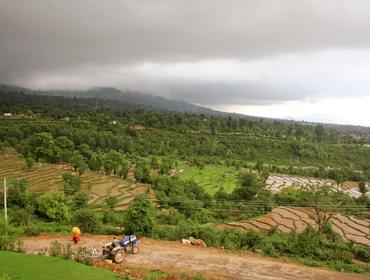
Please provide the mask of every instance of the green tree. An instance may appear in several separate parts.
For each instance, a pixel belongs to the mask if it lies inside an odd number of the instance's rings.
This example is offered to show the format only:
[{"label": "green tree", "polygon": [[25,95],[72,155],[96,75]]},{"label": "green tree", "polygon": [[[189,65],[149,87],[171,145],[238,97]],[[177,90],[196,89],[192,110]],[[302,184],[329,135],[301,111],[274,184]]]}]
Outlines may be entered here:
[{"label": "green tree", "polygon": [[151,179],[150,176],[150,172],[148,167],[146,163],[144,162],[138,162],[136,163],[135,174],[135,179],[139,182],[146,183],[150,183]]},{"label": "green tree", "polygon": [[77,153],[76,153],[72,156],[71,161],[71,163],[73,167],[76,171],[78,171],[80,177],[85,171],[86,171],[88,167],[83,156],[81,154]]},{"label": "green tree", "polygon": [[117,197],[110,196],[106,198],[105,201],[106,206],[107,210],[111,211],[115,211],[114,210],[118,203],[118,201]]},{"label": "green tree", "polygon": [[29,171],[35,166],[36,162],[33,158],[29,157],[27,157],[25,158],[24,159],[25,164],[28,172]]},{"label": "green tree", "polygon": [[81,192],[77,192],[72,199],[72,207],[75,209],[82,209],[87,207],[88,206],[88,202],[89,198],[87,194]]},{"label": "green tree", "polygon": [[[10,207],[15,206],[23,207],[26,205],[27,201],[26,189],[27,185],[27,180],[25,179],[17,179],[13,178],[8,181],[8,199],[7,199],[9,208]],[[3,192],[0,192],[0,206],[4,205],[3,204]],[[3,182],[2,178],[1,180],[0,178],[0,186],[2,186]]]},{"label": "green tree", "polygon": [[79,191],[81,186],[81,179],[78,177],[77,177],[70,173],[65,173],[62,175],[64,183],[63,186],[63,191],[65,195],[72,195]]},{"label": "green tree", "polygon": [[43,217],[51,221],[64,221],[68,220],[69,216],[69,210],[67,205],[65,204],[64,199],[64,194],[60,192],[56,192],[52,193],[46,193],[41,196],[37,199],[37,212]]},{"label": "green tree", "polygon": [[328,186],[323,186],[319,188],[312,185],[305,193],[305,198],[306,196],[308,206],[312,207],[314,211],[314,215],[313,216],[318,226],[319,231],[324,231],[325,227],[329,221],[332,217],[334,213],[338,211],[338,205],[334,199],[332,187]]},{"label": "green tree", "polygon": [[233,198],[236,199],[250,200],[254,198],[258,192],[259,191],[264,187],[263,181],[262,181],[256,174],[248,172],[250,173],[244,173],[239,176],[239,186],[233,190]]},{"label": "green tree", "polygon": [[366,183],[365,181],[360,181],[359,186],[359,190],[363,196],[365,196],[367,192],[367,188]]},{"label": "green tree", "polygon": [[30,152],[36,159],[37,160],[42,159],[48,162],[56,162],[56,147],[52,134],[44,132],[40,132],[42,133],[36,133],[32,135],[28,138],[28,147],[30,151]]},{"label": "green tree", "polygon": [[83,232],[88,232],[93,233],[99,230],[100,226],[99,220],[98,219],[94,211],[87,209],[80,209],[74,213],[72,220],[72,222],[74,226],[78,226]]},{"label": "green tree", "polygon": [[139,236],[146,236],[150,237],[154,231],[156,225],[155,220],[155,209],[153,205],[148,198],[146,194],[143,194],[138,196],[131,202],[126,214],[123,225],[126,233],[131,234],[135,234]]}]

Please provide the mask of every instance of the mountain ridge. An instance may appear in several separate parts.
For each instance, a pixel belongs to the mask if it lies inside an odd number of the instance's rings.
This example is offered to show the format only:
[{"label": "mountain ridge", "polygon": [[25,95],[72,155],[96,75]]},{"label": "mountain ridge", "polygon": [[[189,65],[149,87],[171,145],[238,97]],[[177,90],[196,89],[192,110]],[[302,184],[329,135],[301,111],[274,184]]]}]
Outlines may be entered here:
[{"label": "mountain ridge", "polygon": [[318,122],[299,120],[271,118],[246,115],[238,113],[231,113],[214,110],[206,107],[199,106],[183,100],[172,100],[162,97],[143,93],[136,91],[127,90],[123,91],[113,87],[95,87],[85,90],[51,90],[47,91],[30,89],[12,85],[0,84],[0,92],[22,92],[26,94],[45,96],[52,96],[70,98],[95,99],[109,101],[111,104],[114,100],[120,103],[115,105],[125,106],[129,108],[152,109],[159,111],[172,112],[179,112],[209,115],[224,116],[229,116],[242,118],[246,118],[252,121],[261,121],[272,122],[277,121],[287,123],[296,123],[313,126],[316,125],[322,125],[328,128],[347,133],[361,133],[370,134],[370,127],[365,126]]},{"label": "mountain ridge", "polygon": [[196,105],[186,101],[180,100],[173,100],[158,96],[143,93],[136,91],[127,90],[123,91],[113,87],[95,87],[85,90],[35,90],[9,85],[0,85],[0,91],[5,92],[17,91],[18,92],[23,92],[27,94],[32,94],[50,96],[60,96],[72,98],[74,97],[83,98],[96,98],[106,100],[114,100],[134,106],[140,107],[144,106],[149,108],[169,111],[185,112],[212,115],[223,115],[227,113]]}]

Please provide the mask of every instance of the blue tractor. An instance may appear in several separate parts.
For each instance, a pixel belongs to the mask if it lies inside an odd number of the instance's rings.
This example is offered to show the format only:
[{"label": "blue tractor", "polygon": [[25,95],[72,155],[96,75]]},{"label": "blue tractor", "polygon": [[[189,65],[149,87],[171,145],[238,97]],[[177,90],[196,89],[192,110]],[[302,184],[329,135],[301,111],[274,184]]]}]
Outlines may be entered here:
[{"label": "blue tractor", "polygon": [[127,253],[130,252],[134,254],[138,253],[139,249],[137,245],[138,245],[139,241],[135,235],[130,235],[128,236],[124,236],[122,239],[118,240],[114,238],[111,242],[108,243],[103,246],[103,251],[102,255],[104,259],[111,259],[113,262],[118,263],[122,263],[125,258]]}]

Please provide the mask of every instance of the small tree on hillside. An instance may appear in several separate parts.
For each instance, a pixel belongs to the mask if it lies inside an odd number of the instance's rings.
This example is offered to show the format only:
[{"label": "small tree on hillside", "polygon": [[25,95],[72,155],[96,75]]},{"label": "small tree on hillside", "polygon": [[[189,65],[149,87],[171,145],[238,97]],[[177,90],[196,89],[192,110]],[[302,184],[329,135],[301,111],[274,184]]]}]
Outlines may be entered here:
[{"label": "small tree on hillside", "polygon": [[65,173],[61,176],[63,176],[64,185],[63,186],[63,191],[65,195],[72,195],[79,191],[81,186],[81,179],[78,177],[70,173]]},{"label": "small tree on hillside", "polygon": [[25,158],[24,159],[25,164],[28,172],[29,171],[35,166],[36,162],[33,158],[29,157],[27,157]]},{"label": "small tree on hillside", "polygon": [[254,173],[244,173],[239,176],[239,185],[233,192],[233,198],[236,199],[240,199],[249,201],[249,200],[253,199],[256,195],[264,186],[263,182]]},{"label": "small tree on hillside", "polygon": [[363,196],[366,195],[367,191],[366,181],[365,183],[365,181],[361,181],[359,184],[359,190]]},{"label": "small tree on hillside", "polygon": [[136,164],[135,173],[135,179],[139,182],[146,183],[150,183],[151,178],[150,177],[150,172],[148,166],[143,162],[139,162]]},{"label": "small tree on hillside", "polygon": [[107,210],[111,211],[115,211],[114,210],[118,203],[118,201],[117,197],[110,196],[105,199],[105,203],[107,208]]},{"label": "small tree on hillside", "polygon": [[80,209],[74,213],[72,220],[73,225],[77,226],[84,232],[88,232],[93,233],[99,230],[100,226],[100,225],[99,221],[94,211],[87,209]]},{"label": "small tree on hillside", "polygon": [[59,192],[54,192],[56,193],[46,193],[41,196],[36,200],[37,202],[37,212],[49,220],[54,221],[64,221],[68,220],[69,216],[69,210],[67,205],[65,204],[64,199],[64,194]]},{"label": "small tree on hillside", "polygon": [[312,207],[314,211],[314,215],[313,216],[318,226],[318,231],[322,231],[327,223],[329,222],[333,215],[338,210],[337,205],[333,199],[332,194],[333,190],[330,186],[326,186],[318,187],[312,186],[305,192],[308,206]]},{"label": "small tree on hillside", "polygon": [[72,200],[72,205],[74,209],[82,209],[87,207],[88,206],[88,202],[89,198],[87,194],[80,192],[75,194]]},{"label": "small tree on hillside", "polygon": [[131,202],[126,214],[123,225],[126,233],[131,234],[135,234],[139,236],[151,236],[155,228],[155,209],[153,205],[145,194],[143,194],[138,196]]},{"label": "small tree on hillside", "polygon": [[88,167],[83,156],[81,154],[77,153],[72,157],[71,162],[71,163],[73,167],[76,171],[78,171],[80,177],[88,168]]}]

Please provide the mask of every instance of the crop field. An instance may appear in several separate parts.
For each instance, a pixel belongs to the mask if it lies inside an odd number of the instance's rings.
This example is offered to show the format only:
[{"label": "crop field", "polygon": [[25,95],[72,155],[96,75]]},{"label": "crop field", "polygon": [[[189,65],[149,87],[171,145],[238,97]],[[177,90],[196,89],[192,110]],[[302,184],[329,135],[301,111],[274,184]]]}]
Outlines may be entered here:
[{"label": "crop field", "polygon": [[184,162],[179,162],[177,168],[177,172],[180,179],[187,180],[193,180],[199,185],[203,187],[209,194],[213,195],[219,190],[223,187],[226,192],[231,193],[236,186],[237,182],[237,177],[240,171],[233,167],[222,166],[216,165],[206,165],[202,168],[197,167]]},{"label": "crop field", "polygon": [[[317,225],[313,217],[313,210],[306,208],[277,207],[267,214],[257,218],[249,220],[221,224],[217,227],[224,228],[236,228],[244,230],[252,229],[258,231],[269,230],[275,227],[282,232],[287,233],[293,230],[299,233],[305,230],[309,226],[317,229]],[[357,218],[352,216],[347,216],[337,213],[330,220],[333,230],[341,236],[345,240],[365,245],[370,245],[370,220]]]},{"label": "crop field", "polygon": [[[34,192],[41,192],[62,190],[63,186],[62,174],[66,172],[74,172],[71,166],[64,164],[49,164],[39,163],[31,170],[28,172],[23,161],[19,155],[14,149],[7,148],[0,153],[0,178],[6,177],[9,179],[14,178],[27,180],[27,191]],[[136,196],[147,191],[149,187],[145,184],[135,183],[132,178],[126,180],[119,178],[106,175],[96,172],[92,172],[86,171],[81,177],[82,183],[81,190],[89,195],[90,199],[89,203],[93,205],[97,208],[101,207],[106,197],[111,196],[116,196],[119,200],[117,209],[122,210],[127,208],[131,200]]]},{"label": "crop field", "polygon": [[[305,177],[276,174],[274,175],[270,175],[266,181],[266,187],[273,193],[278,193],[283,189],[290,186],[313,187],[318,187],[326,185],[332,186],[333,188],[348,194],[349,195],[357,198],[361,196],[359,189],[359,182],[352,182],[348,181],[343,183],[339,185],[333,180],[328,179],[324,179]],[[368,194],[370,197],[370,190]]]}]

